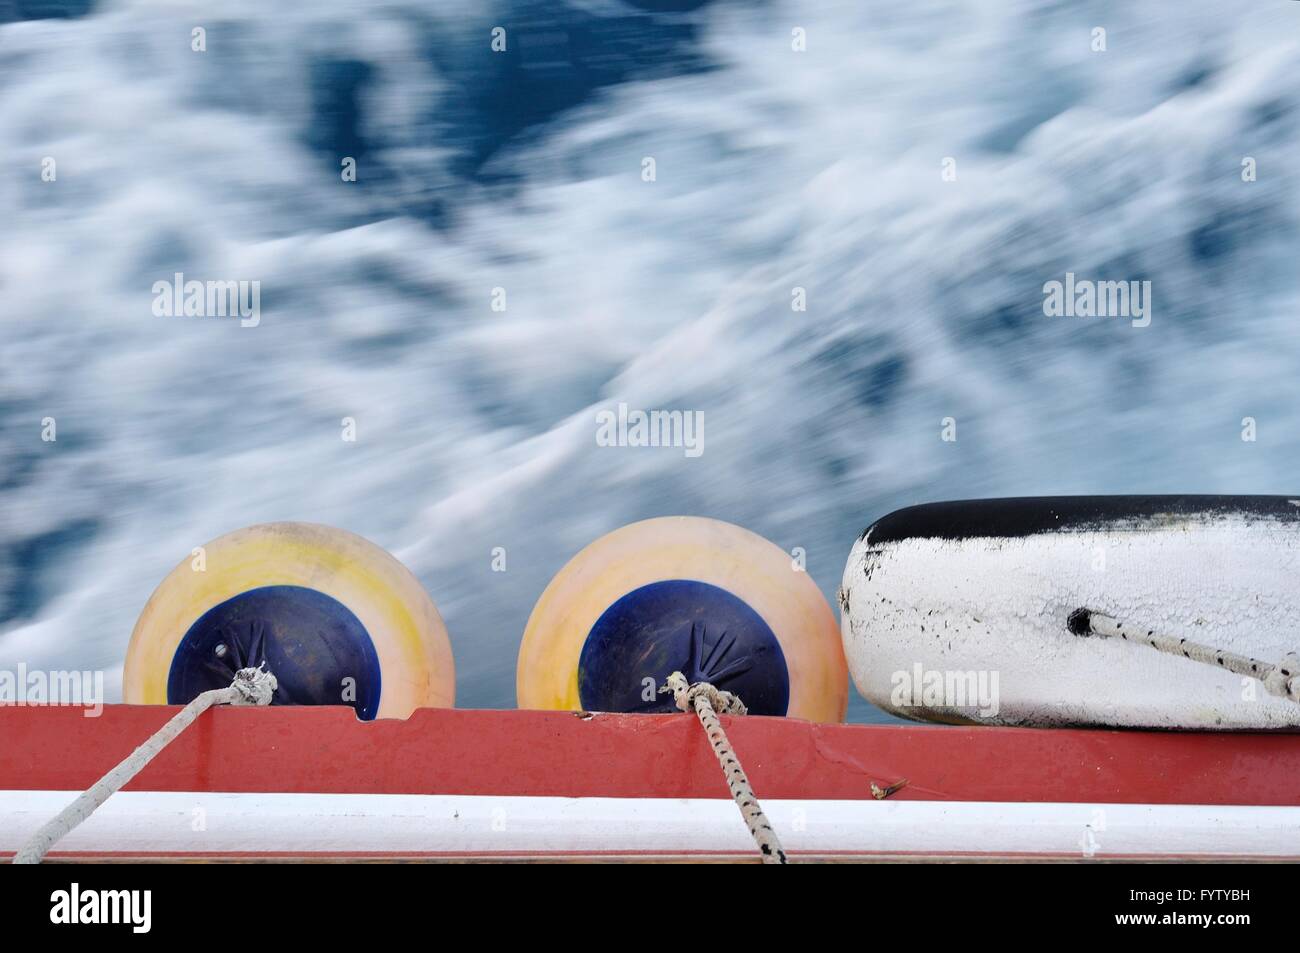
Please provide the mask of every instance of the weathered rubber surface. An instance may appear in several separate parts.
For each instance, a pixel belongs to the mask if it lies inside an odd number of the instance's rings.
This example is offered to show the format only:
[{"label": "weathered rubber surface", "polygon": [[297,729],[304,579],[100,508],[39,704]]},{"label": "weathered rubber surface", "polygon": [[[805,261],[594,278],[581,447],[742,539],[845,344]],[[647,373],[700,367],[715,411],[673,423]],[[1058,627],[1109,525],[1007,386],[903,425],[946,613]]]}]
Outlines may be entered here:
[{"label": "weathered rubber surface", "polygon": [[1300,645],[1300,497],[1149,496],[1037,498],[949,502],[910,507],[884,517],[866,530],[850,553],[840,593],[842,633],[850,671],[861,694],[888,712],[920,720],[1039,726],[1083,725],[1210,729],[1265,729],[1300,726],[1300,706],[1265,693],[1259,683],[1138,645],[1071,634],[1065,622],[1081,606],[1105,612],[1138,628],[1147,627],[1272,662]]}]

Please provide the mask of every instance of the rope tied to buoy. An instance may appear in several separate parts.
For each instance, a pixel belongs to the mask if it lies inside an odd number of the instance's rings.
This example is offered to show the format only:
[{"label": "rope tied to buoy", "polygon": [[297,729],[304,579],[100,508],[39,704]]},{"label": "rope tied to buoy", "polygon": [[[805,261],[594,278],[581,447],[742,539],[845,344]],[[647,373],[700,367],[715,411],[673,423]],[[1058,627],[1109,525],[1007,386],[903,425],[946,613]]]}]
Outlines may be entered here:
[{"label": "rope tied to buoy", "polygon": [[1290,651],[1278,662],[1270,663],[1189,640],[1130,625],[1106,614],[1081,607],[1070,614],[1067,624],[1070,631],[1079,636],[1095,635],[1143,644],[1163,653],[1184,657],[1196,662],[1220,668],[1261,682],[1268,693],[1300,704],[1300,655]]},{"label": "rope tied to buoy", "polygon": [[206,691],[197,696],[128,756],[33,834],[14,856],[13,864],[38,864],[56,842],[85,820],[110,797],[128,783],[155,757],[211,706],[227,704],[237,706],[262,706],[270,704],[278,683],[273,674],[259,667],[239,669],[230,687]]},{"label": "rope tied to buoy", "polygon": [[748,710],[736,694],[720,690],[708,682],[690,684],[681,672],[673,672],[659,693],[672,692],[677,706],[683,712],[694,711],[704,729],[724,774],[734,800],[766,864],[785,864],[789,861],[780,841],[767,819],[718,718],[719,714],[746,715]]}]

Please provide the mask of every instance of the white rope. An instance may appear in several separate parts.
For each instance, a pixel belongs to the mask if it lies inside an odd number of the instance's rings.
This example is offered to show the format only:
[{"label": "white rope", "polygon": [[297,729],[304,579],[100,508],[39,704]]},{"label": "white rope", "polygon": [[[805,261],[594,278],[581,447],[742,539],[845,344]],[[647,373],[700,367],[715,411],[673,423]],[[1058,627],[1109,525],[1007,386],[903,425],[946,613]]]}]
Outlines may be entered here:
[{"label": "white rope", "polygon": [[1208,645],[1159,633],[1154,630],[1128,625],[1108,615],[1087,609],[1078,609],[1069,617],[1068,626],[1077,635],[1093,634],[1143,644],[1167,654],[1181,656],[1200,663],[1222,668],[1235,674],[1258,679],[1269,693],[1300,704],[1300,656],[1290,651],[1278,663],[1270,663],[1218,649]]},{"label": "white rope", "polygon": [[718,713],[744,715],[748,711],[738,696],[718,689],[706,682],[689,685],[682,672],[672,672],[660,693],[672,691],[677,707],[684,712],[694,710],[705,731],[723,771],[731,793],[761,853],[763,864],[787,864],[787,857],[776,834],[767,819],[717,717]]},{"label": "white rope", "polygon": [[38,864],[55,843],[87,818],[112,795],[125,785],[186,728],[211,706],[224,704],[239,705],[268,705],[278,685],[274,675],[258,668],[246,668],[238,671],[230,687],[201,693],[121,762],[44,825],[22,846],[13,859],[14,864]]}]

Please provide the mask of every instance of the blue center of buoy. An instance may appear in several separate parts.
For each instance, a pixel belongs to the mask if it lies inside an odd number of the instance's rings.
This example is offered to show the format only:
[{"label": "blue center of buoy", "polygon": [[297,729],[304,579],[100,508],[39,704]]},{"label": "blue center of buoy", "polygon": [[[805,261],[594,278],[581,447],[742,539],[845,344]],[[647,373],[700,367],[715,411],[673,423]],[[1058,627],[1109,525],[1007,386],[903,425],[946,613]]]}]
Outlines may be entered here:
[{"label": "blue center of buoy", "polygon": [[785,716],[789,701],[789,674],[782,649],[770,627],[747,603],[722,588],[694,580],[668,580],[649,584],[625,594],[604,611],[588,634],[580,654],[578,678],[579,698],[584,708],[597,711],[653,713],[677,711],[671,694],[656,694],[673,671],[681,671],[691,683],[705,681],[738,695],[752,714]]},{"label": "blue center of buoy", "polygon": [[295,586],[268,586],[248,590],[209,609],[187,631],[173,656],[166,693],[169,704],[186,704],[205,690],[228,687],[239,669],[263,665],[276,677],[278,684],[272,705],[351,705],[363,721],[375,718],[381,689],[380,664],[371,637],[355,614],[339,601],[317,590]]}]

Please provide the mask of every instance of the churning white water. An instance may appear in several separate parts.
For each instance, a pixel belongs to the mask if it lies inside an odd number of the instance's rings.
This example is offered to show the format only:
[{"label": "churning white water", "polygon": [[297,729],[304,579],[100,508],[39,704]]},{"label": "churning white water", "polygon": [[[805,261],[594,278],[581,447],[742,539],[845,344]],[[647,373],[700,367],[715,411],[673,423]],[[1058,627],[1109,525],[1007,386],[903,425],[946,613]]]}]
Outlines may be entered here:
[{"label": "churning white water", "polygon": [[[808,570],[831,597],[857,532],[893,507],[938,498],[1100,492],[1294,493],[1300,454],[1300,174],[1300,3],[1205,0],[1141,3],[774,0],[763,2],[404,3],[122,2],[68,18],[7,22],[0,37],[0,667],[107,668],[110,699],[133,622],[156,583],[196,545],[241,525],[272,520],[313,520],[351,529],[390,549],[418,575],[442,610],[453,638],[462,706],[513,706],[515,651],[533,601],[563,562],[594,537],[632,520],[677,512],[720,517],[807,552]],[[1043,285],[1069,273],[1091,280],[1150,281],[1151,323],[1045,315]],[[597,414],[619,405],[703,414],[703,451],[597,445]],[[260,322],[154,314],[154,283],[179,273],[202,281],[259,281]],[[506,28],[508,53],[491,52],[492,27]],[[341,180],[342,158],[357,160],[357,182]],[[191,49],[193,27],[206,29],[206,52]],[[1243,417],[1256,419],[1257,440],[1242,441]],[[506,572],[493,572],[493,548],[505,548]]]}]

